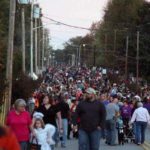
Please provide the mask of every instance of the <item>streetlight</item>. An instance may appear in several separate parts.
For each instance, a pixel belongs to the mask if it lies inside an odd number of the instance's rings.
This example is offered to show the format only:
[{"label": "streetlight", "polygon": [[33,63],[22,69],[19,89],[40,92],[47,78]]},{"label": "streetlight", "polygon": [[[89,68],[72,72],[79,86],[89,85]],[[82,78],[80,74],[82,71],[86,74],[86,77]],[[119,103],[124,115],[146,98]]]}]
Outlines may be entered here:
[{"label": "streetlight", "polygon": [[22,13],[21,11],[22,17],[21,16],[22,19],[22,70],[25,74],[25,10],[24,9],[25,5],[29,4],[30,0],[18,0],[18,3],[22,5],[22,11],[21,9]]}]

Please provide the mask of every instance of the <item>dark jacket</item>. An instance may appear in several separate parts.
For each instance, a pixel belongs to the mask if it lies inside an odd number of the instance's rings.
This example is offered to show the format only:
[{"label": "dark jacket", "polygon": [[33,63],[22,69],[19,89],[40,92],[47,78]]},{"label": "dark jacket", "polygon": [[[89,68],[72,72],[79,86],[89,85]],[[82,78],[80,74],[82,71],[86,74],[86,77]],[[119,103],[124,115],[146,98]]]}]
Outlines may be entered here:
[{"label": "dark jacket", "polygon": [[96,100],[95,100],[91,102],[92,101],[86,101],[86,100],[82,102],[77,106],[76,113],[76,118],[80,118],[80,123],[79,128],[90,132],[95,130],[99,127],[104,128],[105,124],[106,115],[106,111],[105,107],[100,101]]}]

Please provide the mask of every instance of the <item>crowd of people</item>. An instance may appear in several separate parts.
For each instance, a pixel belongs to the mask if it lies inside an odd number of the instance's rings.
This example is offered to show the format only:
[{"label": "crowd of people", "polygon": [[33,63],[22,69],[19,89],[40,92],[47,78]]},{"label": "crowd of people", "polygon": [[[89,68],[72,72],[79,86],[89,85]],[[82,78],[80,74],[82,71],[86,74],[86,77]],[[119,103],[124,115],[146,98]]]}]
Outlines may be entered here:
[{"label": "crowd of people", "polygon": [[[67,148],[67,140],[74,138],[79,139],[79,150],[99,150],[100,144],[100,139],[102,138],[106,140],[106,144],[110,146],[115,146],[119,144],[124,144],[127,142],[131,141],[138,145],[144,144],[145,138],[145,131],[147,126],[150,122],[150,90],[147,85],[142,89],[140,93],[135,92],[129,89],[124,81],[116,83],[112,83],[108,76],[109,70],[105,71],[101,68],[74,67],[62,66],[52,68],[48,68],[43,74],[43,81],[38,89],[34,91],[32,99],[28,100],[27,103],[22,99],[17,99],[6,119],[6,124],[14,133],[19,143],[22,150],[27,150],[33,144],[39,145],[41,150],[54,150],[60,142],[62,148]],[[119,76],[118,71],[113,74]]]}]

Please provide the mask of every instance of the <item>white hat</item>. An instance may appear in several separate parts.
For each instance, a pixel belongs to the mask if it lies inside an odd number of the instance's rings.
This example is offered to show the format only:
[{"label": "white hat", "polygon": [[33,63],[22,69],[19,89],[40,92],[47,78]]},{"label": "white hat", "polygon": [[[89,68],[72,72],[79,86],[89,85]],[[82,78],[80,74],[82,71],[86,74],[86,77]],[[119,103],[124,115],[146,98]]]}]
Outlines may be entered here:
[{"label": "white hat", "polygon": [[141,97],[137,95],[133,97],[137,98],[135,99],[140,102],[141,101]]},{"label": "white hat", "polygon": [[81,80],[78,80],[77,83],[81,83]]},{"label": "white hat", "polygon": [[78,88],[77,91],[82,91],[81,88]]},{"label": "white hat", "polygon": [[43,119],[44,115],[43,114],[39,112],[35,112],[33,115],[33,118],[38,119]]}]

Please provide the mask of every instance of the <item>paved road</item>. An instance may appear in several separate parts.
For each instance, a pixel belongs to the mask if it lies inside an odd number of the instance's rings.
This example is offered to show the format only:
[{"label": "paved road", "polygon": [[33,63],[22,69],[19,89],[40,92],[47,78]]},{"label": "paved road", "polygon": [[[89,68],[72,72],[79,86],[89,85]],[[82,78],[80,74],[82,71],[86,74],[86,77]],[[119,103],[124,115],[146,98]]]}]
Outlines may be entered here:
[{"label": "paved road", "polygon": [[[108,149],[113,150],[143,150],[142,146],[138,146],[132,143],[128,143],[122,146],[123,145],[119,146],[121,145],[113,146],[107,146],[104,142],[106,141],[102,140],[101,139],[101,143],[100,150],[110,150]],[[65,148],[60,148],[60,144],[57,149],[56,147],[56,150],[64,150],[62,149],[67,150],[78,150],[78,145],[77,140],[72,140],[74,139],[70,140],[69,140],[67,144],[67,147]],[[150,128],[148,128],[146,132],[146,141],[150,142]],[[150,148],[147,149],[150,150]]]},{"label": "paved road", "polygon": [[[143,150],[143,148],[139,146],[135,146],[137,145],[131,143],[123,145],[122,147],[122,145],[120,146],[121,145],[115,146],[107,146],[102,139],[101,143],[100,150],[110,150],[108,149],[113,150]],[[66,148],[60,148],[60,146],[55,150],[63,150],[61,149],[68,150],[78,150],[78,145],[76,140],[70,140],[70,142],[69,140]]]},{"label": "paved road", "polygon": [[150,142],[150,126],[148,126],[146,133],[146,141]]}]

